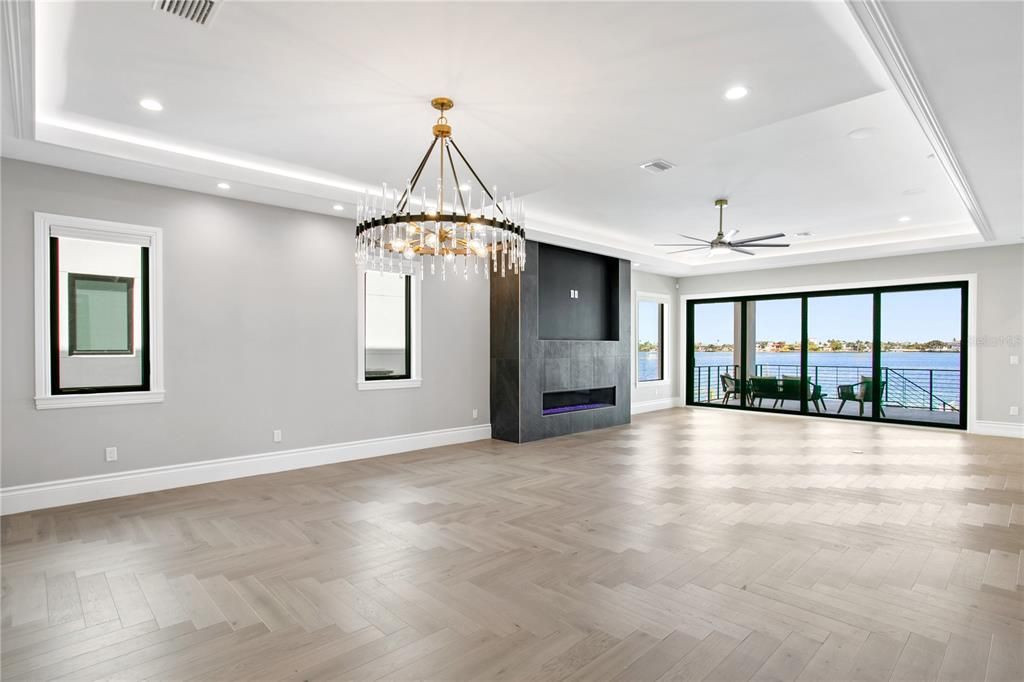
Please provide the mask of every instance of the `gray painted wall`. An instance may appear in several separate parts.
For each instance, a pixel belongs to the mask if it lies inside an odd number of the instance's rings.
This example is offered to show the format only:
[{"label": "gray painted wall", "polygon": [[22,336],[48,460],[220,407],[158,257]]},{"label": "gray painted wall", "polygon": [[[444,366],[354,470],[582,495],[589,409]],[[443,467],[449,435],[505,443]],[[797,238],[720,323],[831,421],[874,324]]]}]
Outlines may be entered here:
[{"label": "gray painted wall", "polygon": [[[488,342],[488,285],[483,279],[425,279],[423,289],[423,383],[420,389],[361,391],[356,390],[356,309],[352,221],[4,159],[2,163],[2,482],[7,486],[477,424],[489,423]],[[33,211],[48,212],[156,226],[164,229],[165,372],[167,393],[165,403],[36,411],[34,406]],[[119,462],[105,463],[104,447],[118,446]],[[274,428],[284,429],[283,443],[271,442]]]},{"label": "gray painted wall", "polygon": [[977,274],[977,321],[976,338],[968,340],[968,349],[976,354],[977,396],[972,396],[978,420],[1022,424],[1022,416],[1009,416],[1009,406],[1017,406],[1024,410],[1024,365],[1010,366],[1008,356],[1024,354],[1024,245],[1010,245],[915,255],[685,278],[679,280],[681,294],[692,295],[734,292],[766,291],[799,287],[834,286],[852,286],[859,282],[868,282],[970,274]]},{"label": "gray painted wall", "polygon": [[[633,403],[679,397],[680,393],[679,381],[683,350],[680,344],[679,291],[677,284],[680,280],[662,275],[641,272],[634,270],[632,277],[632,325],[634,337],[632,342],[631,359],[632,364],[631,376],[634,383],[633,396]],[[638,292],[662,294],[670,297],[665,324],[666,333],[669,337],[668,350],[670,361],[667,376],[670,380],[669,385],[653,385],[636,382],[636,305]]]}]

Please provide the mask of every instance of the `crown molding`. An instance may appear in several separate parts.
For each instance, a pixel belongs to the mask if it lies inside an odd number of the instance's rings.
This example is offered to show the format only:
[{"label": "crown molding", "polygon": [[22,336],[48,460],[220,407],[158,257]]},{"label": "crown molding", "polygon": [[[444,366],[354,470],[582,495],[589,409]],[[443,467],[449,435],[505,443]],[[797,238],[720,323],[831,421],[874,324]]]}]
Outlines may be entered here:
[{"label": "crown molding", "polygon": [[2,33],[6,47],[5,61],[7,66],[11,111],[14,127],[13,134],[20,138],[34,139],[34,95],[33,28],[34,4],[28,0],[14,0],[0,3],[2,14]]},{"label": "crown molding", "polygon": [[961,199],[979,232],[986,241],[994,241],[996,236],[985,215],[941,126],[935,113],[882,5],[881,0],[846,0],[847,5],[882,63],[891,80],[916,119]]}]

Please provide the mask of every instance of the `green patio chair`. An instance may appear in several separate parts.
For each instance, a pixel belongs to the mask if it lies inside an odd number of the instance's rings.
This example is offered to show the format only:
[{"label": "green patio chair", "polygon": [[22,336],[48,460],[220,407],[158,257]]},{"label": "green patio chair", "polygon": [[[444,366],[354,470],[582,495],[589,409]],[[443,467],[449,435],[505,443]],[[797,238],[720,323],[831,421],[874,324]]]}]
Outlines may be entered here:
[{"label": "green patio chair", "polygon": [[[794,400],[799,401],[801,398],[801,377],[797,375],[783,375],[779,401],[782,406],[786,400]],[[809,387],[808,392],[808,401],[813,404],[817,412],[827,411],[823,400],[824,396],[820,385],[816,384],[808,380]]]},{"label": "green patio chair", "polygon": [[[837,412],[841,413],[843,408],[848,401],[853,402],[857,402],[859,406],[859,416],[864,417],[864,402],[871,402],[873,393],[873,379],[870,377],[861,376],[861,381],[855,384],[841,385],[837,385],[838,397],[842,400]],[[880,381],[880,393],[884,393],[886,385],[886,381]],[[884,407],[880,402],[879,408],[881,416],[885,417]]]},{"label": "green patio chair", "polygon": [[762,407],[762,401],[767,398],[774,401],[772,408],[776,406],[781,393],[778,379],[774,377],[752,377],[748,380],[749,384],[750,405],[753,406],[756,399],[758,407]]},{"label": "green patio chair", "polygon": [[724,396],[721,403],[726,404],[734,396],[739,397],[740,393],[737,384],[737,380],[732,376],[727,373],[720,376]]}]

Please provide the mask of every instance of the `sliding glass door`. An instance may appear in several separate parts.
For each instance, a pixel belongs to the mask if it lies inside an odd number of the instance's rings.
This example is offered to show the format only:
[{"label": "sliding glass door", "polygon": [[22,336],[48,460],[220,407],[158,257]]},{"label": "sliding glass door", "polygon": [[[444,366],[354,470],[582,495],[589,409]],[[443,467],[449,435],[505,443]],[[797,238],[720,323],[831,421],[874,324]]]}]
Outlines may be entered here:
[{"label": "sliding glass door", "polygon": [[747,356],[754,358],[753,371],[748,371],[749,403],[759,408],[800,413],[802,397],[801,386],[801,364],[802,334],[801,315],[802,303],[800,298],[781,298],[746,302],[747,312],[746,317],[747,339],[752,340],[752,352]]},{"label": "sliding glass door", "polygon": [[965,291],[958,287],[885,292],[880,295],[881,379],[883,390],[884,419],[933,424],[958,425],[962,418],[963,380],[966,376],[966,355],[961,352],[961,341],[964,337]]},{"label": "sliding glass door", "polygon": [[819,413],[830,413],[861,418],[872,418],[874,409],[873,312],[873,293],[862,294],[809,296],[807,305],[808,361],[809,408]]},{"label": "sliding glass door", "polygon": [[967,330],[967,282],[819,291],[793,294],[693,300],[687,305],[687,403],[750,410],[801,413],[824,417],[895,422],[966,428],[966,349],[961,346]]},{"label": "sliding glass door", "polygon": [[690,309],[689,337],[690,379],[689,394],[695,403],[717,403],[727,405],[740,405],[742,399],[740,370],[738,329],[739,321],[739,306],[732,302],[694,304]]}]

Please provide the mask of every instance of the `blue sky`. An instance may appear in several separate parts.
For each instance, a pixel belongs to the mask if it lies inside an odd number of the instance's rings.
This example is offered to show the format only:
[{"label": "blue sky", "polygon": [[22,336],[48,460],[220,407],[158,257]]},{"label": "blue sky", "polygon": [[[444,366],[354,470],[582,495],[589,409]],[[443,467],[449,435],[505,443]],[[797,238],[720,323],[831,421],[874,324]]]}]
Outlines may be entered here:
[{"label": "blue sky", "polygon": [[654,343],[658,343],[659,329],[659,307],[661,304],[651,301],[640,301],[638,304],[638,342],[650,341]]},{"label": "blue sky", "polygon": [[[960,289],[933,290],[884,293],[882,297],[882,338],[886,341],[926,341],[934,339],[949,340],[960,337]],[[809,298],[808,323],[809,337],[815,339],[870,340],[872,333],[872,298],[870,294]],[[759,341],[800,341],[800,299],[779,299],[757,302],[756,336]],[[733,341],[733,303],[716,303],[695,305],[695,340],[699,342],[714,342],[727,343]]]}]

